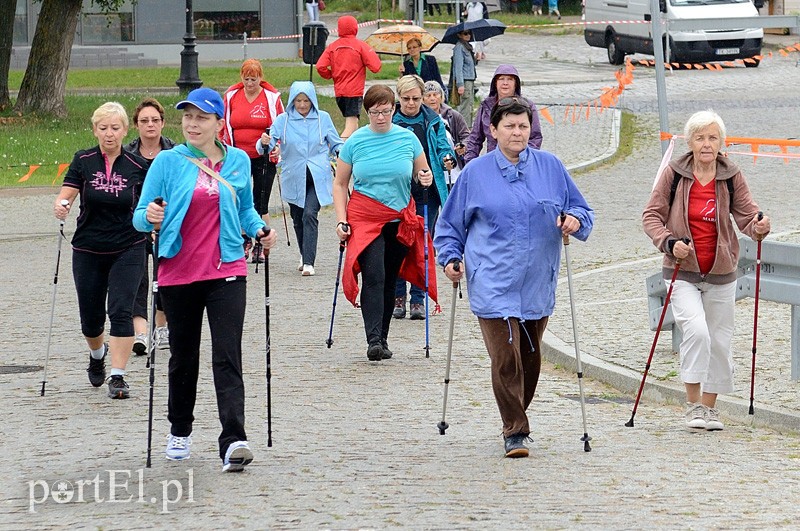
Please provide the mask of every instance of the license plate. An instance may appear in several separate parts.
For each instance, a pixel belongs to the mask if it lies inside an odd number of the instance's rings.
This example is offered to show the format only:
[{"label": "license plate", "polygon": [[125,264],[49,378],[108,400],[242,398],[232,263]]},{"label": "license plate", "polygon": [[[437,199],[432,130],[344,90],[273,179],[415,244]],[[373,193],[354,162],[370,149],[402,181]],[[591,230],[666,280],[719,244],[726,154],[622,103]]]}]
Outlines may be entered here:
[{"label": "license plate", "polygon": [[739,48],[718,48],[720,49],[716,49],[716,54],[719,55],[734,55],[739,53]]}]

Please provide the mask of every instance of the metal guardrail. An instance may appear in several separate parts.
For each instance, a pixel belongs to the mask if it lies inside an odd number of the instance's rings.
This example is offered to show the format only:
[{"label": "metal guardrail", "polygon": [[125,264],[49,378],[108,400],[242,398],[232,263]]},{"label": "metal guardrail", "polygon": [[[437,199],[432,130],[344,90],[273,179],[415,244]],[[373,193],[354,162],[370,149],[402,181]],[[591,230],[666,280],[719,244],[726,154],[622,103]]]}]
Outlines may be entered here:
[{"label": "metal guardrail", "polygon": [[[782,303],[791,305],[790,329],[791,333],[791,380],[796,381],[800,380],[800,244],[796,244],[764,240],[762,244],[762,252],[760,286],[760,300]],[[746,237],[739,237],[740,251],[736,296],[736,300],[755,296],[755,265],[757,254],[757,243]],[[667,289],[662,273],[659,272],[646,278],[650,329],[655,331],[662,311]],[[663,321],[662,330],[672,330],[672,349],[678,353],[681,340],[681,333],[675,326],[671,308],[668,308]]]}]

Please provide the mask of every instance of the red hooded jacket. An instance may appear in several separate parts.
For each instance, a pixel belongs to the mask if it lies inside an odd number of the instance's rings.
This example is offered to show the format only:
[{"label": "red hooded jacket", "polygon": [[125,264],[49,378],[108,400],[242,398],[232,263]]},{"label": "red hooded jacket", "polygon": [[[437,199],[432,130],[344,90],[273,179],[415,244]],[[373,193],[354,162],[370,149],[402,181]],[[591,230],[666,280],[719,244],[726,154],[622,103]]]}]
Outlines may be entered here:
[{"label": "red hooded jacket", "polygon": [[366,68],[375,73],[381,69],[381,62],[376,52],[368,45],[357,38],[358,24],[354,17],[348,15],[338,18],[338,31],[340,38],[331,43],[325,50],[316,64],[316,68],[320,76],[325,79],[333,79],[335,97],[363,97],[366,75]]}]

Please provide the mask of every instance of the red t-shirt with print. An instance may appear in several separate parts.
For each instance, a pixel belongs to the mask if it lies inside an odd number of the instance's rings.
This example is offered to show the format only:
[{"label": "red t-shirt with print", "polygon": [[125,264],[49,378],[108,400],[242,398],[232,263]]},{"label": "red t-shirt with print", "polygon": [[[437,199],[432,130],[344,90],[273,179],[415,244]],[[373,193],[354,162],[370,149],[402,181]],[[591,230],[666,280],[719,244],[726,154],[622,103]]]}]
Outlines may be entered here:
[{"label": "red t-shirt with print", "polygon": [[273,121],[266,96],[263,90],[259,91],[258,95],[251,103],[247,100],[244,89],[239,89],[232,97],[230,103],[230,126],[234,132],[234,146],[245,151],[251,159],[260,157],[255,146],[267,127],[271,127]]},{"label": "red t-shirt with print", "polygon": [[717,245],[716,208],[716,180],[712,180],[704,186],[695,178],[695,182],[690,189],[688,205],[688,221],[696,256],[701,274],[707,274],[713,266],[715,258]]}]

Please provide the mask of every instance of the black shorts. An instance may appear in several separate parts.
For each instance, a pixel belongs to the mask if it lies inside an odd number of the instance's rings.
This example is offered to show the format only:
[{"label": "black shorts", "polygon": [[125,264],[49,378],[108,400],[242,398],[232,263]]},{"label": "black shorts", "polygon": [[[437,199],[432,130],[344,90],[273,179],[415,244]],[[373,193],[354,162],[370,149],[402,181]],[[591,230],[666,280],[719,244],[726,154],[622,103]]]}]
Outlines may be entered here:
[{"label": "black shorts", "polygon": [[344,117],[360,117],[360,112],[363,101],[363,97],[336,97],[337,104],[341,112]]}]

